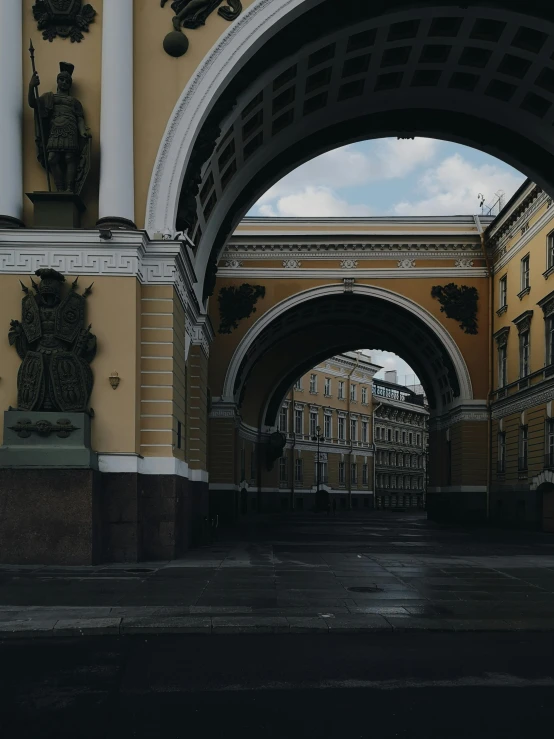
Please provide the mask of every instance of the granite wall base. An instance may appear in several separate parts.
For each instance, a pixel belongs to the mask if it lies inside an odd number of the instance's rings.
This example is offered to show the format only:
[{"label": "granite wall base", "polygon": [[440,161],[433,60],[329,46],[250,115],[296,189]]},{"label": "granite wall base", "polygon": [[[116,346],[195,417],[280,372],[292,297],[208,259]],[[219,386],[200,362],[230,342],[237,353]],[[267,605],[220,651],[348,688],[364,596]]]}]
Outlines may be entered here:
[{"label": "granite wall base", "polygon": [[487,492],[475,492],[465,491],[463,492],[445,492],[427,493],[426,502],[426,508],[429,520],[440,522],[482,524],[487,522]]},{"label": "granite wall base", "polygon": [[92,565],[101,561],[101,484],[100,475],[97,471],[82,469],[0,469],[0,564]]}]

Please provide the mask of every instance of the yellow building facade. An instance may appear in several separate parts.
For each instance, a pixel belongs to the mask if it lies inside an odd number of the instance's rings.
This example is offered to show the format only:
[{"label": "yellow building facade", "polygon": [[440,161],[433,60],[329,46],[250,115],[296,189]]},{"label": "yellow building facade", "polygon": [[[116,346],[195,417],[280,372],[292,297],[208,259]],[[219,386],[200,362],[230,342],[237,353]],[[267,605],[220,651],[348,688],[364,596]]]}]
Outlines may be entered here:
[{"label": "yellow building facade", "polygon": [[[395,0],[383,10],[352,0],[337,5],[330,0],[256,0],[195,6],[195,18],[148,0],[92,0],[92,10],[83,2],[5,0],[0,27],[0,314],[6,326],[0,360],[0,400],[8,418],[2,426],[0,561],[71,563],[173,557],[208,536],[212,518],[240,512],[241,428],[255,429],[265,477],[257,486],[278,489],[278,411],[296,379],[328,359],[365,346],[396,351],[418,372],[429,403],[428,513],[438,518],[519,521],[538,526],[550,515],[544,432],[550,419],[545,328],[549,324],[548,195],[554,195],[549,47],[554,53],[554,13],[543,4],[516,11],[508,0],[485,10],[480,3],[407,8]],[[451,217],[268,221],[244,218],[252,204],[278,179],[313,156],[349,142],[383,136],[436,136],[488,150],[531,178],[498,218]],[[51,356],[42,342],[44,379],[20,370],[26,350],[13,320],[25,325],[21,298],[36,296],[44,332],[55,324],[47,302],[29,281],[41,270],[44,279],[56,282],[59,301],[75,292],[86,301],[78,319],[96,336],[95,355],[81,363],[84,339],[54,372],[77,373],[88,396],[73,404],[82,416],[71,420],[49,401]],[[78,150],[80,190],[56,192],[55,173],[61,150],[73,164]],[[62,456],[78,437],[92,461],[88,468],[75,466]],[[71,77],[70,100],[56,98],[60,69]],[[497,350],[505,345],[506,384],[497,388]],[[500,433],[505,435],[505,473],[497,472]],[[506,276],[506,310],[497,315],[500,280]],[[529,252],[528,289],[522,286],[522,260]],[[40,159],[50,161],[52,192]],[[53,110],[63,113],[50,136]],[[32,78],[31,39],[38,78]],[[83,110],[78,126],[68,112]],[[527,471],[513,466],[527,455]]]}]

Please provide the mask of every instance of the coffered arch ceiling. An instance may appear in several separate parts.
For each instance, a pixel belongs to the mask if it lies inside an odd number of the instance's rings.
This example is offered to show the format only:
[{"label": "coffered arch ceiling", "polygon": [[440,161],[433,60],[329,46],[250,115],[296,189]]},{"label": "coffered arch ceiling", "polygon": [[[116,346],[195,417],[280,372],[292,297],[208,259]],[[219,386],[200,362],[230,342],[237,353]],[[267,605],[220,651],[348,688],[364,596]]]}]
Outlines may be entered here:
[{"label": "coffered arch ceiling", "polygon": [[394,352],[403,358],[415,371],[423,383],[433,412],[441,413],[458,400],[469,400],[466,378],[460,363],[453,360],[450,349],[443,344],[440,337],[416,314],[400,304],[383,300],[376,296],[361,294],[337,293],[314,298],[298,304],[281,313],[250,340],[245,336],[245,350],[239,347],[240,362],[234,370],[231,365],[226,382],[227,390],[232,392],[232,396],[224,399],[237,402],[247,422],[269,427],[274,426],[282,400],[295,380],[316,364],[336,354],[365,347]]},{"label": "coffered arch ceiling", "polygon": [[[462,5],[394,2],[361,3],[357,0],[305,0],[307,11],[269,36],[260,50],[241,68],[237,61],[235,76],[219,95],[199,138],[185,177],[177,215],[177,228],[188,228],[196,247],[196,272],[201,282],[211,257],[213,266],[222,247],[246,211],[267,188],[293,168],[328,149],[353,141],[387,135],[407,136],[424,135],[456,141],[484,150],[512,164],[554,195],[554,10],[551,3],[503,1]],[[200,193],[191,201],[190,185],[202,159]]]}]

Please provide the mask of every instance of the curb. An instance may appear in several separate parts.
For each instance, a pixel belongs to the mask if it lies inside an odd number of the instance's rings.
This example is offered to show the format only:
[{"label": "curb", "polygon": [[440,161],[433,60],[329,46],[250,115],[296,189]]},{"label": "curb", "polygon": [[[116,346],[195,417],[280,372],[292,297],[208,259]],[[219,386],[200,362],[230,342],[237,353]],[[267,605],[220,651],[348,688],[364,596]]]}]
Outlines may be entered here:
[{"label": "curb", "polygon": [[148,616],[132,618],[51,618],[21,619],[0,622],[0,640],[59,638],[86,636],[124,636],[153,634],[162,635],[184,634],[212,636],[235,634],[291,634],[308,633],[317,634],[393,632],[411,632],[416,631],[460,633],[465,632],[495,632],[554,631],[554,618],[544,619],[435,619],[411,617],[371,615],[367,617],[349,617],[341,616],[332,618],[314,617],[250,617],[246,616],[230,617],[158,617]]}]

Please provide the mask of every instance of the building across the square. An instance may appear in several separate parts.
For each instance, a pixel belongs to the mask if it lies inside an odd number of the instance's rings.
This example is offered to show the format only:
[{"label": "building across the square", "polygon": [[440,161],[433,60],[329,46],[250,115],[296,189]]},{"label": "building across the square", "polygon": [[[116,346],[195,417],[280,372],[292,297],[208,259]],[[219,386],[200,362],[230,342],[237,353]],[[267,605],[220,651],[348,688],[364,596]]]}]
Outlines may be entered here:
[{"label": "building across the square", "polygon": [[[331,357],[297,379],[281,405],[278,426],[280,432],[286,435],[286,445],[278,462],[279,497],[282,510],[314,508],[318,488],[329,493],[331,506],[336,509],[411,508],[423,507],[425,487],[425,458],[428,412],[425,408],[424,397],[397,383],[396,372],[386,372],[388,380],[377,380],[374,375],[383,368],[373,363],[366,353],[355,351]],[[256,455],[255,445],[242,441],[242,469],[246,472],[246,455]],[[253,487],[257,484],[251,461],[248,484]],[[257,507],[258,501],[251,497],[250,506]]]}]

